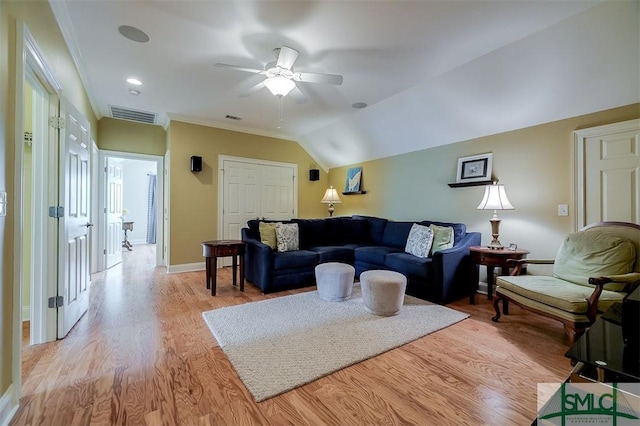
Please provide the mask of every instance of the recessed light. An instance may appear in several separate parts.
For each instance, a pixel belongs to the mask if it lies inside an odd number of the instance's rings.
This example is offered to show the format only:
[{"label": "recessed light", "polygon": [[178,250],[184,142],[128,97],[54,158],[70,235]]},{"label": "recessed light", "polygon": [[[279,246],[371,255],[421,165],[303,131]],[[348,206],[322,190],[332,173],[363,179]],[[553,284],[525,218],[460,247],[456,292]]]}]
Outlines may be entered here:
[{"label": "recessed light", "polygon": [[141,30],[135,27],[126,25],[121,25],[118,29],[121,35],[130,40],[141,43],[145,43],[150,40],[149,36]]},{"label": "recessed light", "polygon": [[134,89],[129,89],[129,93],[136,96],[141,94],[141,91]]},{"label": "recessed light", "polygon": [[142,85],[142,82],[139,80],[135,78],[128,78],[126,81],[131,84],[136,85]]},{"label": "recessed light", "polygon": [[364,108],[368,106],[365,102],[357,102],[352,104],[352,107],[356,109],[360,109]]}]

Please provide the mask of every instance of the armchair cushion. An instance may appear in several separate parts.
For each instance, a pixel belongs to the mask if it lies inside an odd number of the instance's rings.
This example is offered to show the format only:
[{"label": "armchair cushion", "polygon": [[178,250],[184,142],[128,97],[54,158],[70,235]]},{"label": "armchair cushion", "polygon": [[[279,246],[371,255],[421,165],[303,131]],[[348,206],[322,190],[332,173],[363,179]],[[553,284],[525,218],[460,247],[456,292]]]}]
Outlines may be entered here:
[{"label": "armchair cushion", "polygon": [[[525,300],[534,301],[573,314],[586,314],[588,306],[587,299],[593,291],[593,286],[575,284],[556,277],[546,276],[520,275],[522,276],[504,276],[498,277],[497,282],[501,292],[506,291],[520,296]],[[615,302],[621,301],[625,294],[613,291],[603,290],[598,301],[598,311],[605,311]]]},{"label": "armchair cushion", "polygon": [[[633,271],[636,258],[636,251],[633,243],[627,239],[599,232],[580,232],[569,235],[564,241],[557,254],[553,273],[554,277],[576,284],[589,287],[589,292],[594,287],[588,283],[589,277],[600,277],[625,274]],[[616,291],[623,291],[625,283],[610,283],[605,285],[605,290]]]}]

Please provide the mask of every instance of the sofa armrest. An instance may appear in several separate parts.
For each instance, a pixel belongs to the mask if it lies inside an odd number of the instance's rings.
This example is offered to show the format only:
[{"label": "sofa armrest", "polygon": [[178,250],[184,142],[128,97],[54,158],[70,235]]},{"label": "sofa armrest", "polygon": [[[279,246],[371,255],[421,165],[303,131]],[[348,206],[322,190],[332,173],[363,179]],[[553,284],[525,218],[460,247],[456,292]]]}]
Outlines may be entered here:
[{"label": "sofa armrest", "polygon": [[472,278],[469,253],[469,246],[476,246],[481,244],[481,234],[478,232],[471,232],[465,234],[461,240],[454,247],[435,252],[432,257],[433,285],[440,289],[441,293],[440,297],[444,302],[458,296],[468,295],[472,288]]},{"label": "sofa armrest", "polygon": [[265,293],[271,285],[271,271],[273,263],[273,251],[269,246],[250,236],[249,229],[243,228],[241,231],[242,239],[246,244],[244,264],[245,274],[246,279],[259,287]]}]

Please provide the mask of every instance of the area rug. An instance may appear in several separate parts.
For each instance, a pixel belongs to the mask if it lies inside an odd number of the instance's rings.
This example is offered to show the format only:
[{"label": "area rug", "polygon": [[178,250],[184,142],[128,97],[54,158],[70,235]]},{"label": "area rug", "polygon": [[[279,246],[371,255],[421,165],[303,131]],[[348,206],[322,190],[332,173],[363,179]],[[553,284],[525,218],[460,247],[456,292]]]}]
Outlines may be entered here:
[{"label": "area rug", "polygon": [[212,310],[203,313],[204,319],[241,379],[256,401],[259,402],[315,380],[336,371],[405,344],[467,318],[467,314],[406,295],[403,307],[399,315],[391,317],[381,317],[367,313],[363,304],[359,285],[355,285],[351,299],[343,302],[327,302],[320,299],[316,291],[309,292]]}]

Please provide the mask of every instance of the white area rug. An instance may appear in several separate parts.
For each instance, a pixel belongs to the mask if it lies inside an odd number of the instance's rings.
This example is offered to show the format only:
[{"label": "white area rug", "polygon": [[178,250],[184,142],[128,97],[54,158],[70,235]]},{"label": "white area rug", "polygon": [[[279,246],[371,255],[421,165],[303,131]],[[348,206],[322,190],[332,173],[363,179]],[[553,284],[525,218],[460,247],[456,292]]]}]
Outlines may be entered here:
[{"label": "white area rug", "polygon": [[320,299],[315,291],[207,311],[202,316],[254,399],[259,402],[310,382],[333,372],[400,346],[465,319],[470,315],[406,295],[401,314],[391,317],[381,317],[366,313],[358,284],[353,289],[352,299],[342,302],[327,302]]}]

